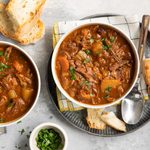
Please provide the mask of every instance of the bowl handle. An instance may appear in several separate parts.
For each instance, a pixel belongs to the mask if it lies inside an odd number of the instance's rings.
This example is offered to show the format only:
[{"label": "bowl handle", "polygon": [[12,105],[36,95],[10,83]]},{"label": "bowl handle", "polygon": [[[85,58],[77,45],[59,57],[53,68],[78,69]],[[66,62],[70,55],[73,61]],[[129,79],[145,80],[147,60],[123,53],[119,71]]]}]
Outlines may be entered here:
[{"label": "bowl handle", "polygon": [[6,127],[0,127],[0,135],[5,134],[7,132]]}]

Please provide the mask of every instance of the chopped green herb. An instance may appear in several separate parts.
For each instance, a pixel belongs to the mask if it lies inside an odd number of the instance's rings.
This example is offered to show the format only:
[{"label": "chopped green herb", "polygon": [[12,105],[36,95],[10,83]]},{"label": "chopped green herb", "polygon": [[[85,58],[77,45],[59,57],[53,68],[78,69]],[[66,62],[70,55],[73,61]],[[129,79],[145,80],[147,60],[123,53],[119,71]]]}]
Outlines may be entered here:
[{"label": "chopped green herb", "polygon": [[108,86],[105,90],[105,93],[104,98],[107,98],[105,99],[109,98],[111,90],[112,90],[112,87]]},{"label": "chopped green herb", "polygon": [[18,121],[17,124],[21,123],[23,121]]},{"label": "chopped green herb", "polygon": [[0,51],[0,56],[3,56],[4,52],[2,51]]},{"label": "chopped green herb", "polygon": [[75,80],[76,79],[75,74],[75,70],[73,66],[71,66],[70,65],[69,72],[70,70],[71,80]]},{"label": "chopped green herb", "polygon": [[89,89],[90,87],[91,89],[91,81],[90,83],[87,79],[85,82],[86,87],[87,85]]},{"label": "chopped green herb", "polygon": [[87,55],[91,54],[91,51],[89,50],[85,50],[85,52]]},{"label": "chopped green herb", "polygon": [[88,80],[87,80],[82,80],[80,84],[80,86],[86,85],[90,90],[91,84]]},{"label": "chopped green herb", "polygon": [[87,58],[82,62],[85,64],[89,62],[91,61],[89,60],[91,59]]},{"label": "chopped green herb", "polygon": [[105,93],[106,91],[111,92],[112,89],[113,88],[109,86],[105,89]]},{"label": "chopped green herb", "polygon": [[11,67],[3,63],[0,63],[0,71],[4,71],[2,70],[7,69]]},{"label": "chopped green herb", "polygon": [[105,38],[102,38],[101,41],[104,42],[105,40]]},{"label": "chopped green herb", "polygon": [[37,138],[36,136],[37,147],[41,150],[57,150],[62,149],[64,145],[62,144],[62,140],[59,134],[59,133],[52,129],[41,129],[39,132]]},{"label": "chopped green herb", "polygon": [[112,45],[108,45],[109,49],[112,48]]},{"label": "chopped green herb", "polygon": [[104,50],[108,50],[109,48],[107,45],[103,45],[103,48]]},{"label": "chopped green herb", "polygon": [[30,135],[28,134],[26,136],[28,140],[30,137]]},{"label": "chopped green herb", "polygon": [[104,98],[108,99],[106,98],[109,98],[109,94],[105,94],[104,97]]},{"label": "chopped green herb", "polygon": [[90,38],[90,42],[91,44],[95,41],[94,40],[93,38]]},{"label": "chopped green herb", "polygon": [[4,119],[2,118],[0,118],[0,123],[3,123],[4,121]]},{"label": "chopped green herb", "polygon": [[24,147],[28,147],[28,146],[27,142],[24,146]]},{"label": "chopped green herb", "polygon": [[110,36],[110,42],[114,42],[115,38],[114,36]]},{"label": "chopped green herb", "polygon": [[16,145],[15,148],[17,149],[21,149],[21,147]]},{"label": "chopped green herb", "polygon": [[23,129],[20,131],[19,131],[22,136],[25,132],[25,130]]},{"label": "chopped green herb", "polygon": [[95,95],[92,93],[90,93],[90,96],[93,97]]},{"label": "chopped green herb", "polygon": [[7,104],[7,107],[10,108],[14,107],[15,103],[13,100],[14,99],[10,99]]}]

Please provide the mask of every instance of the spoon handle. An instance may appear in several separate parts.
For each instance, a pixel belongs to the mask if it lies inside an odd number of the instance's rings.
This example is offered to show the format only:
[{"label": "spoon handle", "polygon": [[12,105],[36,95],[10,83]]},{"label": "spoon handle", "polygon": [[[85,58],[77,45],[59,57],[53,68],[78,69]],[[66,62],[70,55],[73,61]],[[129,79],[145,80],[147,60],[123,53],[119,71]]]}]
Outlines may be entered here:
[{"label": "spoon handle", "polygon": [[142,19],[142,24],[140,33],[140,37],[138,50],[140,63],[140,72],[139,73],[143,72],[142,71],[143,57],[146,44],[147,37],[149,24],[150,22],[150,16],[148,15],[144,15]]}]

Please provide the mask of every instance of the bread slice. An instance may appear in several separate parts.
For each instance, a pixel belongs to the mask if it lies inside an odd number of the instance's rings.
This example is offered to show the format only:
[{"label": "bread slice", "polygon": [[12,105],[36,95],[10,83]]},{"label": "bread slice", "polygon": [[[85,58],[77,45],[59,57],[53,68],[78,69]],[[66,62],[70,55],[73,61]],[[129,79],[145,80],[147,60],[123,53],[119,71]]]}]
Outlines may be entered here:
[{"label": "bread slice", "polygon": [[5,9],[6,12],[13,25],[13,28],[16,33],[17,36],[30,32],[31,29],[36,23],[38,21],[42,11],[43,6],[46,0],[10,0]]},{"label": "bread slice", "polygon": [[0,32],[5,36],[9,38],[13,39],[17,41],[21,44],[26,45],[31,43],[35,43],[37,41],[42,38],[45,32],[45,28],[43,22],[40,20],[38,20],[34,27],[31,29],[29,33],[23,34],[19,36],[15,33],[12,26],[12,22],[9,19],[6,13],[5,12],[5,5],[2,3],[0,3]]},{"label": "bread slice", "polygon": [[144,72],[146,83],[146,84],[150,86],[150,59],[145,59],[143,65],[144,63],[144,67],[142,68],[144,68]]},{"label": "bread slice", "polygon": [[91,128],[102,130],[104,130],[106,128],[106,124],[100,119],[100,116],[103,110],[104,109],[87,109],[87,115],[86,119],[89,126]]},{"label": "bread slice", "polygon": [[102,114],[101,117],[102,121],[106,123],[108,125],[117,130],[121,131],[126,132],[126,128],[125,123],[118,118],[116,116],[113,112],[106,112]]},{"label": "bread slice", "polygon": [[148,86],[148,92],[150,95],[150,59],[145,59],[143,65],[144,63],[144,68],[143,66],[144,71],[145,81]]}]

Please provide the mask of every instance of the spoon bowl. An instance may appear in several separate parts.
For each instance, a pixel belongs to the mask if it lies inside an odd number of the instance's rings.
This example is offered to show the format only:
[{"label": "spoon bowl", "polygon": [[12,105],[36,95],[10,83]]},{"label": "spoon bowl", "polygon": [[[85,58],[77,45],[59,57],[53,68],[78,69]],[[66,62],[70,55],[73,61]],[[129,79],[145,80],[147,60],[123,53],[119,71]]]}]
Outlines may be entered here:
[{"label": "spoon bowl", "polygon": [[122,117],[124,121],[128,124],[134,124],[138,123],[142,115],[143,109],[143,101],[142,99],[138,100],[134,100],[126,98],[123,100],[122,101],[121,107],[122,111],[121,109],[122,113]]}]

